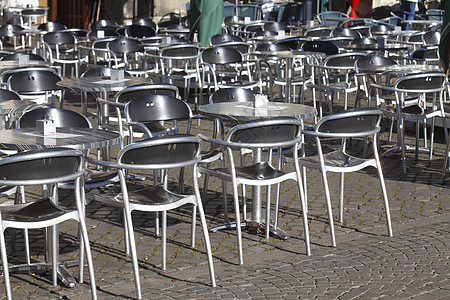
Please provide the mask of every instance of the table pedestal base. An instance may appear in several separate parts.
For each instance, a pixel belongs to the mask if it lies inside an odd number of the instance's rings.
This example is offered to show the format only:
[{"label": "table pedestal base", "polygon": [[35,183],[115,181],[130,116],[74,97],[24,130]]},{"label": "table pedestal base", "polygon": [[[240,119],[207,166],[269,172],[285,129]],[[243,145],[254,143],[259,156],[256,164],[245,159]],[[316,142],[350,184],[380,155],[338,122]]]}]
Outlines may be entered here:
[{"label": "table pedestal base", "polygon": [[[266,231],[267,227],[266,223],[262,222],[246,221],[244,221],[240,223],[240,227],[249,229],[250,231],[254,231],[262,233]],[[286,232],[279,228],[274,228],[273,226],[269,225],[269,229],[270,235],[283,240],[290,238],[289,234],[286,233]],[[235,223],[231,223],[229,224],[219,225],[219,226],[211,228],[210,231],[213,232],[235,228],[236,228],[237,224]]]},{"label": "table pedestal base", "polygon": [[[16,273],[17,274],[40,273],[52,272],[52,264],[41,262],[43,263],[22,264],[9,267],[10,274]],[[67,269],[64,263],[58,263],[57,267],[57,271],[58,277],[64,286],[71,288],[75,287],[76,281],[72,275]]]}]

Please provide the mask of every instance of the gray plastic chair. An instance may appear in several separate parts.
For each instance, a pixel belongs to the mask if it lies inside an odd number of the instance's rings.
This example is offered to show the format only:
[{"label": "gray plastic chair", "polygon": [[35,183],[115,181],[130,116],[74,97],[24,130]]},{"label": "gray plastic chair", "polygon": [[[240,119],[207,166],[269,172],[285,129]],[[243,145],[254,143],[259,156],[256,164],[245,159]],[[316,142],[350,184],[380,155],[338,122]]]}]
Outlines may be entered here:
[{"label": "gray plastic chair", "polygon": [[[238,250],[239,264],[243,264],[243,255],[241,226],[247,226],[246,222],[241,222],[241,218],[238,189],[238,185],[263,186],[267,186],[267,199],[266,220],[270,220],[270,186],[276,184],[279,191],[279,184],[284,181],[290,179],[297,181],[302,209],[306,249],[307,255],[310,255],[310,250],[308,224],[304,195],[303,185],[298,164],[298,150],[299,145],[302,141],[301,132],[302,125],[300,121],[292,119],[273,119],[275,120],[258,121],[235,126],[228,133],[224,140],[215,139],[200,135],[203,140],[216,146],[221,148],[224,158],[220,168],[199,167],[199,171],[208,175],[216,177],[224,180],[231,181],[235,214],[235,225],[229,224],[221,227],[226,228],[236,227]],[[283,148],[287,148],[292,146],[295,159],[293,162],[295,167],[295,171],[288,172],[280,169],[281,163],[279,160],[278,169],[272,166],[272,151],[279,151]],[[248,164],[239,166],[235,163],[234,152],[243,149],[252,149],[258,157],[262,149],[269,150],[268,160],[261,160]],[[275,223],[274,225],[260,223],[255,225],[266,229],[266,238],[269,238],[269,231],[276,231],[280,230]]]},{"label": "gray plastic chair", "polygon": [[[211,285],[216,286],[209,236],[198,185],[197,165],[200,159],[201,142],[199,138],[189,135],[168,135],[147,140],[128,145],[119,152],[116,163],[103,162],[91,160],[91,162],[109,167],[117,168],[120,180],[120,190],[112,189],[108,192],[96,195],[96,200],[111,205],[121,207],[124,213],[126,222],[125,226],[126,242],[130,246],[134,274],[137,298],[141,300],[141,291],[138,261],[132,215],[132,211],[157,212],[162,212],[162,269],[166,271],[166,230],[167,212],[187,204],[193,205],[191,240],[191,247],[195,246],[195,223],[197,211],[199,213],[207,255]],[[178,194],[168,190],[168,170],[180,169],[186,167],[192,169],[191,177],[193,185],[193,194]],[[164,171],[160,182],[156,185],[143,186],[139,184],[135,187],[132,182],[127,181],[127,171]]]},{"label": "gray plastic chair", "polygon": [[[300,166],[308,168],[320,170],[325,193],[325,197],[328,214],[332,245],[334,248],[336,245],[333,217],[329,187],[327,176],[328,172],[340,173],[340,188],[339,221],[343,223],[344,174],[351,172],[356,172],[370,166],[376,168],[379,176],[383,198],[389,236],[393,236],[392,231],[388,198],[378,153],[378,148],[377,141],[380,128],[380,122],[383,114],[380,110],[371,108],[362,110],[351,110],[341,113],[327,116],[318,121],[313,130],[303,130],[302,133],[306,136],[314,138],[317,151],[315,155],[295,158],[289,157],[284,159],[288,162],[297,159]],[[357,157],[351,154],[348,148],[352,146],[345,143],[350,139],[362,138],[365,142],[368,137],[372,143],[372,152],[370,157]],[[329,146],[329,142],[333,140],[342,141],[337,143],[337,148]]]},{"label": "gray plastic chair", "polygon": [[[74,220],[78,222],[82,238],[80,242],[79,280],[83,282],[84,251],[83,246],[86,253],[91,284],[92,298],[97,299],[94,270],[87,230],[84,217],[84,204],[82,200],[84,196],[84,190],[81,184],[85,166],[83,153],[79,151],[63,148],[52,149],[23,152],[4,158],[0,162],[0,185],[17,186],[35,186],[48,185],[52,186],[60,182],[71,180],[75,180],[75,210],[64,209],[57,204],[56,193],[52,193],[51,197],[46,197],[29,202],[12,205],[0,206],[0,251],[2,260],[5,289],[7,299],[12,299],[6,246],[4,234],[4,230],[8,228],[28,229],[51,228],[51,241],[52,253],[50,266],[40,264],[36,266],[38,270],[52,270],[52,283],[56,287],[57,279],[58,247],[56,243],[58,236],[55,225],[67,220]],[[29,265],[31,269],[34,265]]]}]

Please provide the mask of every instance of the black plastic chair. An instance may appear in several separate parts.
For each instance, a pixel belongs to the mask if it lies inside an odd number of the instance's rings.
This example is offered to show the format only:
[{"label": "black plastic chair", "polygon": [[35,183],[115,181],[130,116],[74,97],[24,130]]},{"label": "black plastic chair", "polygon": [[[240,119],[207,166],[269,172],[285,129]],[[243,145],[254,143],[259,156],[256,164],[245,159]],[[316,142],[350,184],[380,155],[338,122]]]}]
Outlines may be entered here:
[{"label": "black plastic chair", "polygon": [[[446,75],[442,73],[423,73],[404,76],[398,79],[392,87],[387,87],[377,84],[370,85],[369,90],[369,99],[375,99],[376,105],[380,106],[386,116],[396,119],[397,125],[397,147],[387,152],[400,150],[402,158],[403,172],[405,175],[407,171],[406,164],[406,151],[410,149],[415,151],[415,160],[418,161],[418,150],[424,150],[429,153],[429,159],[432,159],[434,139],[434,132],[435,118],[438,117],[442,119],[445,137],[445,141],[448,142],[448,133],[444,108],[443,103],[443,94],[446,88],[445,84],[447,80]],[[404,125],[407,121],[416,123],[416,134],[415,145],[412,149],[405,144],[404,136],[405,132]],[[419,136],[420,122],[424,127],[424,148],[419,147]],[[430,140],[429,147],[426,134],[426,120],[431,120]],[[394,97],[388,101],[380,101],[384,95],[380,93],[385,92],[394,93]],[[416,98],[413,100],[408,100],[412,96]]]},{"label": "black plastic chair", "polygon": [[[200,217],[209,268],[209,273],[212,287],[216,286],[209,236],[198,185],[198,178],[197,165],[200,160],[201,143],[199,138],[189,135],[169,135],[135,143],[127,146],[118,153],[116,163],[94,161],[90,161],[100,165],[117,168],[121,185],[116,189],[110,188],[108,192],[96,194],[96,200],[111,205],[121,207],[125,216],[125,229],[126,243],[130,248],[136,288],[136,298],[141,299],[141,291],[138,260],[132,215],[132,211],[137,211],[162,213],[162,269],[166,270],[166,231],[167,212],[187,204],[193,205],[192,218],[191,247],[195,246],[195,224],[197,210]],[[189,194],[179,194],[168,190],[168,171],[185,168],[189,167],[193,170],[190,177],[193,184],[193,192]],[[154,185],[134,184],[127,179],[127,172],[139,170],[145,172],[156,172],[160,171],[165,175]]]},{"label": "black plastic chair", "polygon": [[303,44],[302,49],[304,51],[312,51],[325,53],[327,56],[332,55],[338,54],[339,52],[339,47],[332,43],[333,42],[321,41],[308,41]]},{"label": "black plastic chair", "polygon": [[132,24],[140,25],[144,26],[151,27],[157,32],[158,32],[159,28],[158,24],[153,21],[152,19],[143,18],[139,18],[137,19],[133,19]]},{"label": "black plastic chair", "polygon": [[91,32],[94,31],[96,31],[100,29],[110,28],[114,28],[115,29],[119,27],[118,23],[114,21],[105,19],[100,19],[102,20],[93,21],[95,22],[90,23],[89,28]]},{"label": "black plastic chair", "polygon": [[[288,120],[282,119],[270,120],[247,123],[233,127],[228,133],[224,140],[215,139],[199,135],[203,140],[217,147],[220,147],[223,155],[227,161],[227,165],[223,162],[220,168],[203,167],[199,167],[200,172],[225,180],[232,181],[235,216],[235,223],[238,247],[239,264],[243,264],[243,253],[241,227],[247,224],[241,222],[241,217],[238,190],[238,185],[263,186],[267,186],[267,201],[266,220],[270,220],[270,186],[275,184],[277,185],[286,180],[291,179],[297,181],[302,209],[304,229],[304,235],[307,255],[310,255],[309,234],[308,227],[307,212],[305,204],[303,185],[298,164],[298,147],[302,140],[301,131],[302,126],[300,121],[291,119]],[[293,147],[295,171],[288,172],[281,170],[281,162],[276,170],[272,165],[272,151],[279,151],[283,148],[288,148]],[[270,159],[239,166],[234,161],[234,151],[240,152],[243,149],[250,149],[254,151],[260,151],[263,149],[270,151],[268,158]],[[257,224],[266,229],[266,238],[269,238],[270,224]],[[234,226],[225,224],[225,228],[235,227]],[[274,230],[277,231],[277,224],[274,224]]]},{"label": "black plastic chair", "polygon": [[64,96],[64,92],[61,88],[57,86],[57,82],[62,81],[63,80],[61,76],[57,75],[53,69],[43,68],[25,68],[20,70],[16,70],[8,79],[8,89],[13,90],[20,94],[25,99],[33,100],[38,103],[48,103],[48,98],[51,98],[51,103],[54,108],[56,104],[56,98],[59,97],[60,107],[63,107]]},{"label": "black plastic chair", "polygon": [[24,28],[18,25],[9,24],[0,26],[0,33],[1,45],[0,45],[2,50],[7,49],[11,49],[16,50],[20,48],[25,48],[26,44],[25,43],[25,37]]},{"label": "black plastic chair", "polygon": [[439,45],[441,37],[441,33],[437,31],[427,31],[429,32],[425,32],[422,36],[422,40],[425,46],[432,46]]},{"label": "black plastic chair", "polygon": [[235,49],[224,47],[212,47],[204,50],[200,55],[200,95],[201,99],[199,103],[203,103],[202,98],[205,88],[209,93],[212,88],[215,91],[221,88],[232,87],[244,87],[250,89],[254,89],[258,88],[261,93],[262,89],[262,83],[260,62],[251,63],[251,61],[245,59],[242,53]]},{"label": "black plastic chair", "polygon": [[[380,181],[383,198],[389,236],[393,236],[392,231],[388,198],[378,153],[378,134],[380,130],[380,123],[383,113],[379,110],[374,108],[365,110],[351,110],[341,113],[327,116],[323,118],[315,125],[313,130],[303,130],[302,133],[315,139],[317,155],[294,158],[285,158],[287,162],[297,159],[300,166],[308,168],[320,170],[325,193],[325,197],[328,215],[332,246],[336,246],[330,191],[327,176],[327,172],[341,173],[340,181],[339,221],[343,223],[344,185],[345,173],[358,171],[370,166],[376,167]],[[360,139],[361,137],[366,142],[366,138],[370,138],[372,145],[372,150],[371,157],[361,157],[352,155],[350,149],[352,146],[346,142],[350,139]],[[333,140],[338,141],[334,147],[329,142]]]},{"label": "black plastic chair", "polygon": [[123,37],[119,37],[107,43],[107,48],[111,53],[113,62],[115,68],[124,68],[124,70],[135,76],[144,76],[148,70],[145,69],[144,62],[145,58],[144,53],[144,47],[143,43],[136,39],[132,38]]},{"label": "black plastic chair", "polygon": [[308,39],[303,37],[294,37],[292,38],[288,38],[278,41],[274,42],[277,44],[280,44],[288,47],[293,50],[300,50],[305,42],[309,40]]},{"label": "black plastic chair", "polygon": [[88,57],[78,50],[77,43],[75,36],[69,32],[65,32],[57,31],[55,32],[49,32],[44,35],[42,40],[42,44],[43,56],[53,65],[62,65],[62,74],[65,74],[65,66],[69,65],[73,66],[74,71],[71,75],[75,74],[77,78],[79,75],[79,69],[81,64],[87,62]]},{"label": "black plastic chair", "polygon": [[[79,277],[82,283],[83,277],[84,256],[83,247],[87,258],[93,300],[97,298],[94,270],[88,235],[84,215],[84,204],[82,199],[84,195],[84,190],[81,184],[85,165],[83,153],[79,151],[62,148],[23,152],[4,158],[0,162],[0,185],[19,186],[38,186],[47,185],[52,186],[62,181],[75,180],[75,201],[76,209],[65,209],[57,204],[56,193],[52,192],[50,196],[29,202],[24,202],[20,204],[1,206],[0,211],[0,251],[2,260],[6,299],[12,299],[7,252],[4,234],[5,229],[10,228],[26,229],[51,228],[51,232],[48,236],[51,241],[52,254],[50,258],[51,264],[44,265],[39,263],[35,266],[27,264],[32,270],[34,266],[38,271],[51,270],[53,286],[57,285],[58,244],[58,234],[56,225],[67,220],[74,220],[78,222],[82,237],[80,240]],[[55,189],[49,188],[49,192]]]},{"label": "black plastic chair", "polygon": [[305,34],[303,34],[307,37],[320,38],[326,38],[331,36],[332,29],[328,27],[318,27],[320,28],[315,28],[306,30]]}]

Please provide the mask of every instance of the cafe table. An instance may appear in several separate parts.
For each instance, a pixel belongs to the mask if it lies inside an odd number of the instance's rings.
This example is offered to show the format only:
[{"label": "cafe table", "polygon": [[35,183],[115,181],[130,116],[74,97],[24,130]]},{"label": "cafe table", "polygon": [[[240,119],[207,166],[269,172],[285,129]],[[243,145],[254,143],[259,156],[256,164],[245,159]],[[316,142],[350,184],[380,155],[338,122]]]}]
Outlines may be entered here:
[{"label": "cafe table", "polygon": [[[115,132],[91,128],[71,128],[65,127],[63,128],[57,128],[56,133],[49,135],[43,135],[39,133],[34,129],[30,128],[25,128],[5,130],[0,130],[0,149],[16,150],[21,151],[61,147],[65,147],[82,150],[84,149],[108,147],[119,143],[121,138],[119,134]],[[49,271],[52,269],[52,265],[48,263],[37,263],[35,264],[27,264],[10,267],[11,273],[23,273]],[[76,286],[76,281],[66,267],[64,263],[60,263],[57,267],[58,277],[65,286],[72,287]]]},{"label": "cafe table", "polygon": [[[212,117],[229,119],[239,123],[243,123],[251,121],[264,120],[278,118],[295,118],[302,121],[305,119],[316,117],[316,109],[310,106],[293,103],[269,102],[266,107],[261,107],[255,108],[253,102],[223,102],[204,105],[199,107],[199,111],[204,115]],[[252,190],[252,204],[251,219],[240,225],[266,229],[268,225],[271,233],[281,239],[286,239],[290,236],[280,228],[275,229],[261,220],[262,211],[261,188],[255,185]],[[213,231],[232,228],[237,224],[227,224],[210,229]],[[261,151],[255,151],[253,158],[255,163],[261,161]]]},{"label": "cafe table", "polygon": [[307,51],[293,50],[288,51],[255,51],[251,53],[259,58],[274,59],[286,59],[286,67],[285,82],[286,84],[285,99],[286,104],[291,102],[291,90],[292,82],[293,62],[297,59],[302,59],[313,60],[315,64],[320,64],[326,56],[324,53],[320,52]]},{"label": "cafe table", "polygon": [[[108,93],[113,92],[118,92],[129,86],[152,83],[151,78],[141,77],[126,77],[122,80],[113,80],[109,77],[102,78],[100,77],[78,77],[80,78],[65,79],[61,81],[57,82],[57,86],[76,92],[87,92],[95,94],[100,94],[101,99],[108,100]],[[98,105],[99,123],[102,124],[107,123],[108,115],[108,110],[106,105]],[[87,97],[81,97],[82,115],[87,115]]]},{"label": "cafe table", "polygon": [[37,106],[36,102],[29,100],[6,99],[5,99],[1,101],[0,102],[0,115],[2,115],[5,121],[4,125],[4,129],[10,128],[9,127],[9,116],[14,113],[23,111],[34,106]]}]

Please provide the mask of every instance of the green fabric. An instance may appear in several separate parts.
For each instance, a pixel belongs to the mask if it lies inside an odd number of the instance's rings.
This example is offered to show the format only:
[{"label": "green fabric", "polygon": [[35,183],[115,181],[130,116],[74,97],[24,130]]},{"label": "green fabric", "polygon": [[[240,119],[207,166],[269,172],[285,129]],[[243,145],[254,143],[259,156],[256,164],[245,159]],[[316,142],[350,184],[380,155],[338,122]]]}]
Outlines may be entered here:
[{"label": "green fabric", "polygon": [[449,53],[450,47],[449,49],[450,39],[450,1],[446,1],[445,5],[445,9],[443,19],[442,28],[441,33],[442,31],[441,39],[439,47],[439,53],[442,60],[444,63],[446,73],[449,67]]},{"label": "green fabric", "polygon": [[214,35],[222,32],[223,12],[223,0],[190,0],[190,27],[191,33],[198,31],[198,40],[203,47],[207,46],[210,38]]}]

